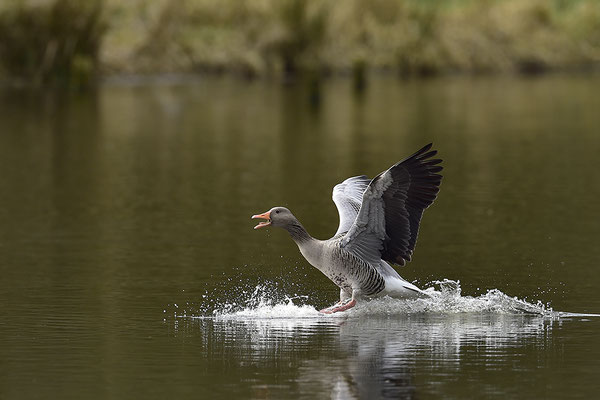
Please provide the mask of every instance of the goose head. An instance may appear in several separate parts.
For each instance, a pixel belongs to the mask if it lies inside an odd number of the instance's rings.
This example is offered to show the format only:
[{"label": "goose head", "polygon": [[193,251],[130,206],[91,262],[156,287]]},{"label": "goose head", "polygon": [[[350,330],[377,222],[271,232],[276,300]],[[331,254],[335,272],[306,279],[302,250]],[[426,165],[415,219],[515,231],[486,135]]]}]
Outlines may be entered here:
[{"label": "goose head", "polygon": [[273,226],[285,228],[285,227],[293,224],[297,221],[293,214],[290,211],[290,210],[284,207],[274,207],[267,212],[260,214],[254,215],[250,218],[257,219],[263,219],[266,221],[262,221],[253,228],[257,229],[269,226]]}]

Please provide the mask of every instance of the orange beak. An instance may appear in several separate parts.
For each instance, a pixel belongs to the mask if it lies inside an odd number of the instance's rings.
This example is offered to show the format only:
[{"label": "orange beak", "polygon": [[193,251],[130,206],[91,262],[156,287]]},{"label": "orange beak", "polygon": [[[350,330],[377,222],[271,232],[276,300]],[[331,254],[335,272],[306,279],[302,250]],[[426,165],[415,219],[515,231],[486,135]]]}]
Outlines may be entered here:
[{"label": "orange beak", "polygon": [[254,219],[258,218],[262,219],[266,219],[268,221],[263,221],[254,227],[254,229],[257,229],[265,227],[271,225],[270,216],[270,211],[268,211],[262,214],[254,215],[250,218]]}]

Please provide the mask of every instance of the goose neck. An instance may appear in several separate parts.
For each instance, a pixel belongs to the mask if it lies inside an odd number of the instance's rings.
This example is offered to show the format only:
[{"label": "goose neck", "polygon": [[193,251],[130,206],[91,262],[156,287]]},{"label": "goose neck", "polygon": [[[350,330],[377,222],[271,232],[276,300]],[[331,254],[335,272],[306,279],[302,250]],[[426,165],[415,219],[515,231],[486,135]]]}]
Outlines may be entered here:
[{"label": "goose neck", "polygon": [[287,230],[294,241],[298,244],[301,244],[313,240],[312,236],[305,229],[300,222],[294,220],[294,222],[286,226],[286,230]]}]

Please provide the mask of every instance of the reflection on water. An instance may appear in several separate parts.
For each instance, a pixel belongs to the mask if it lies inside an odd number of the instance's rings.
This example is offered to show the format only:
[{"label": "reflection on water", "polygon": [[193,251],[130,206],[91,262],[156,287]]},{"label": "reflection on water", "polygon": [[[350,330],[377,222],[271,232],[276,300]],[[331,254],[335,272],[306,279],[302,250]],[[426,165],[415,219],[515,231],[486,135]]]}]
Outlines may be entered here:
[{"label": "reflection on water", "polygon": [[[546,318],[521,315],[464,313],[451,315],[421,314],[389,317],[383,316],[334,319],[251,319],[242,320],[188,319],[178,320],[173,323],[174,335],[202,337],[202,354],[213,355],[221,349],[228,349],[227,358],[233,365],[254,367],[258,369],[285,369],[291,367],[291,376],[286,377],[281,393],[291,390],[299,393],[321,393],[326,397],[345,399],[386,398],[414,398],[418,393],[443,394],[446,386],[456,391],[453,381],[459,371],[477,375],[483,371],[497,371],[505,377],[514,379],[525,353],[553,351],[551,331],[553,326],[562,322]],[[506,388],[492,386],[481,389],[481,393],[502,393]],[[259,378],[254,390],[259,392],[264,383]],[[297,385],[290,385],[290,378]],[[273,395],[281,392],[275,389]]]},{"label": "reflection on water", "polygon": [[[503,396],[510,392],[504,382],[526,380],[521,372],[532,373],[528,364],[535,358],[560,350],[562,343],[555,344],[553,334],[565,323],[572,323],[574,318],[585,322],[585,317],[556,312],[509,296],[495,289],[479,297],[462,296],[459,282],[445,280],[439,283],[439,291],[429,287],[430,299],[404,300],[385,298],[360,303],[348,312],[330,315],[322,315],[312,306],[295,304],[298,298],[286,298],[271,284],[260,285],[247,297],[228,296],[237,302],[223,304],[213,311],[214,316],[185,317],[186,309],[177,310],[164,319],[174,336],[187,340],[201,339],[198,354],[213,366],[223,363],[236,366],[242,375],[251,376],[249,386],[252,398],[279,397],[292,393],[295,397],[317,392],[332,399],[413,398],[424,395],[445,396],[452,392],[460,397],[483,396]],[[486,374],[494,374],[494,379],[485,386],[468,389],[456,384],[459,378],[484,379]],[[539,388],[519,389],[521,395],[535,397],[540,395]],[[258,371],[271,371],[281,378],[274,381]],[[587,315],[597,323],[600,315]]]}]

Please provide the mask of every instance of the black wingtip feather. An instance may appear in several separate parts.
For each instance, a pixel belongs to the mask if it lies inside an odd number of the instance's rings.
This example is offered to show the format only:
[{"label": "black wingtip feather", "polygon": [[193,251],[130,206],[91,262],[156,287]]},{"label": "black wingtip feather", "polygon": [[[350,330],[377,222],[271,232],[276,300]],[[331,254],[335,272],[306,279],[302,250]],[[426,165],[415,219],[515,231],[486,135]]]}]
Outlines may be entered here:
[{"label": "black wingtip feather", "polygon": [[433,146],[433,143],[429,143],[405,159],[399,162],[400,163],[401,163],[409,159],[417,157],[426,152]]},{"label": "black wingtip feather", "polygon": [[[407,158],[394,165],[390,170],[394,179],[395,189],[386,191],[384,198],[386,205],[386,216],[386,233],[388,238],[384,244],[384,249],[382,253],[382,259],[401,266],[405,265],[411,258],[416,242],[421,218],[424,210],[430,206],[437,197],[442,176],[437,173],[443,170],[442,159],[432,159],[437,154],[437,150],[431,150],[433,143],[429,143]],[[400,215],[397,210],[404,210]]]},{"label": "black wingtip feather", "polygon": [[437,155],[437,151],[435,149],[424,154],[420,154],[418,157],[414,157],[418,160],[421,161],[432,157],[436,155]]}]

